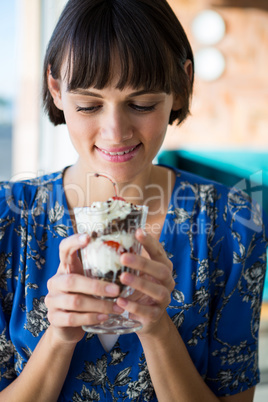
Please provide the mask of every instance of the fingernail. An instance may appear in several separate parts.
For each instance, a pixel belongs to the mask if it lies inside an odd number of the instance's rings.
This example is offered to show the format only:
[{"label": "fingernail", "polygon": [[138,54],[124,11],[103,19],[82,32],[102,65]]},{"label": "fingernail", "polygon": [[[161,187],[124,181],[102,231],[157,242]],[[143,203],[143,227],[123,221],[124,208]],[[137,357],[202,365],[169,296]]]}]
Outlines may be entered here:
[{"label": "fingernail", "polygon": [[110,284],[106,286],[105,289],[106,292],[113,295],[117,295],[119,293],[119,289],[117,285],[113,284]]},{"label": "fingernail", "polygon": [[[133,282],[134,278],[134,276],[128,273],[124,273],[123,277],[122,278],[122,282],[125,284],[129,284]],[[121,281],[121,276],[120,279]]]},{"label": "fingernail", "polygon": [[147,236],[147,234],[144,229],[140,228],[137,230],[137,234],[139,235],[143,235],[141,236],[145,237]]},{"label": "fingernail", "polygon": [[99,314],[97,317],[98,321],[102,322],[107,320],[109,317],[107,314]]},{"label": "fingernail", "polygon": [[122,307],[126,307],[128,303],[129,302],[125,299],[123,298],[119,298],[117,302],[120,303],[120,304]]},{"label": "fingernail", "polygon": [[135,254],[127,253],[129,254],[125,253],[121,256],[120,260],[123,264],[124,265],[132,264],[135,260]]},{"label": "fingernail", "polygon": [[88,239],[88,235],[87,234],[83,234],[79,236],[79,241],[81,244],[85,244],[86,243]]},{"label": "fingernail", "polygon": [[114,304],[113,309],[114,312],[121,314],[124,312],[124,309],[123,309],[116,304]]}]

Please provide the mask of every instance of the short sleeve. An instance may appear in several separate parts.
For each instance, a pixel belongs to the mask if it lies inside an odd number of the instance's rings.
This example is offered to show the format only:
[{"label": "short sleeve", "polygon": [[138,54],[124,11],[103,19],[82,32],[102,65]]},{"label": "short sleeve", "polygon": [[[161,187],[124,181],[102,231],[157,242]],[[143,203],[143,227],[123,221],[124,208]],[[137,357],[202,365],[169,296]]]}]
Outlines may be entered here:
[{"label": "short sleeve", "polygon": [[14,348],[10,338],[9,329],[9,323],[14,293],[12,286],[12,266],[14,246],[14,236],[12,235],[14,230],[15,216],[9,203],[10,202],[9,193],[10,187],[9,183],[1,183],[0,186],[0,390],[4,389],[16,376],[14,368]]},{"label": "short sleeve", "polygon": [[213,263],[213,269],[211,275],[211,312],[210,329],[208,334],[209,350],[209,358],[206,382],[217,396],[223,396],[232,395],[246,390],[259,382],[258,355],[258,337],[261,305],[266,265],[267,235],[267,218],[256,203],[252,202],[245,193],[232,189],[229,193],[223,194],[220,201],[214,238],[211,244],[211,252]]}]

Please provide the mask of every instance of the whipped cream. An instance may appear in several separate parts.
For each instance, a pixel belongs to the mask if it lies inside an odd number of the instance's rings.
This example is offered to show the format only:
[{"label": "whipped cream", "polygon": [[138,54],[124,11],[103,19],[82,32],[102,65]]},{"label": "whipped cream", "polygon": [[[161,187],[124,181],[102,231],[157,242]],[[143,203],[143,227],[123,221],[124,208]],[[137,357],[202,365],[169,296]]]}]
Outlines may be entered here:
[{"label": "whipped cream", "polygon": [[117,272],[123,268],[120,263],[120,257],[123,252],[131,252],[138,253],[141,247],[135,237],[135,230],[129,230],[129,228],[137,227],[142,227],[146,218],[147,207],[132,204],[120,199],[115,199],[111,198],[104,202],[94,202],[90,207],[78,208],[74,209],[78,233],[88,233],[91,237],[90,242],[87,247],[81,250],[83,260],[84,270],[90,270],[93,275],[100,276],[112,271],[115,276]]},{"label": "whipped cream", "polygon": [[134,208],[137,209],[137,208],[141,209],[143,207],[137,207],[132,204],[125,201],[111,198],[110,197],[107,201],[103,202],[95,202],[89,207],[79,208],[75,208],[75,213],[78,233],[89,233],[101,231],[111,222],[115,220],[122,220],[126,218]]},{"label": "whipped cream", "polygon": [[[91,241],[84,251],[84,269],[96,271],[96,274],[104,275],[111,271],[116,274],[122,267],[120,261],[120,257],[121,253],[106,244],[107,239],[118,242],[122,245],[122,250],[125,249],[126,250],[133,246],[136,241],[133,235],[125,233],[125,237],[122,233],[119,240],[115,233],[113,234],[116,236],[104,236],[93,241]],[[122,240],[122,243],[119,241]]]}]

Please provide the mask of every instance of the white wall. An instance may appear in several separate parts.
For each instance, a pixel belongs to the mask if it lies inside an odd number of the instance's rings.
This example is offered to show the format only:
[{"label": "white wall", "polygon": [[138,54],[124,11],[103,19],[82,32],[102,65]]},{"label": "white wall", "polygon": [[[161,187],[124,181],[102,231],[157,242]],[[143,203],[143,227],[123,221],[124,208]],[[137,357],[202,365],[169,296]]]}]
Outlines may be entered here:
[{"label": "white wall", "polygon": [[66,126],[54,127],[43,113],[41,101],[41,88],[42,68],[44,53],[54,27],[66,0],[17,0],[18,23],[17,32],[17,68],[16,79],[17,83],[16,94],[16,110],[12,148],[12,179],[16,180],[54,171],[71,164],[78,158],[70,142]]},{"label": "white wall", "polygon": [[[39,169],[48,172],[55,171],[60,169],[75,162],[77,158],[77,154],[72,145],[69,139],[67,128],[65,125],[54,127],[49,121],[47,117],[43,114],[41,108],[40,131],[40,138]],[[41,19],[42,17],[41,46],[41,60],[43,61],[44,54],[54,27],[63,8],[67,0],[42,0]]]}]

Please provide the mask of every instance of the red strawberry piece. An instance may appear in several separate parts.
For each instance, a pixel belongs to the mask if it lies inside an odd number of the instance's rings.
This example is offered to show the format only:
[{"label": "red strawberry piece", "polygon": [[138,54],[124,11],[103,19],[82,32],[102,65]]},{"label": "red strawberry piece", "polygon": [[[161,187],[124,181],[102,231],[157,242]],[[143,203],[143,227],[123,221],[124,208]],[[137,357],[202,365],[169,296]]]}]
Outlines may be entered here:
[{"label": "red strawberry piece", "polygon": [[117,252],[121,246],[121,244],[117,242],[110,240],[106,241],[104,241],[104,245],[105,244],[110,247],[115,249]]},{"label": "red strawberry piece", "polygon": [[125,199],[121,197],[115,196],[111,198],[114,200],[118,200],[125,201]]}]

